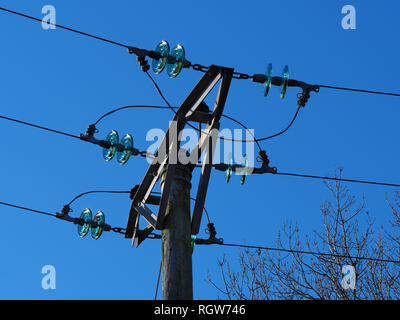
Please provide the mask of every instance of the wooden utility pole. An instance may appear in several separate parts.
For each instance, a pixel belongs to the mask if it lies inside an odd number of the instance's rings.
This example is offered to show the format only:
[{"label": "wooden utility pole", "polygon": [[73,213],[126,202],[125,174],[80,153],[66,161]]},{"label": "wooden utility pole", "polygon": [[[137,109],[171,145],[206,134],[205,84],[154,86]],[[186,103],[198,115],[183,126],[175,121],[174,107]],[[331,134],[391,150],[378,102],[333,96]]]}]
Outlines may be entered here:
[{"label": "wooden utility pole", "polygon": [[[137,246],[155,230],[162,230],[162,270],[163,300],[193,300],[191,235],[198,235],[212,166],[212,161],[219,127],[231,81],[234,75],[233,69],[211,65],[178,109],[158,149],[157,154],[152,161],[142,181],[133,195],[126,229],[125,238],[132,238],[132,244],[136,241]],[[207,124],[202,131],[200,139],[196,147],[192,149],[190,153],[186,152],[184,159],[191,161],[190,165],[177,164],[176,156],[180,145],[180,135],[188,121]],[[197,165],[203,153],[205,153],[201,167],[201,173],[194,211],[191,219],[190,202],[191,177],[194,163]],[[212,113],[209,109],[204,100],[217,84],[220,81],[217,99]],[[151,193],[157,181],[160,181],[162,192],[157,203],[151,197]],[[139,229],[139,217],[144,217],[148,224],[144,230]],[[154,214],[148,206],[149,204],[158,204],[158,215]]]},{"label": "wooden utility pole", "polygon": [[[177,164],[175,169],[175,173],[171,187],[165,217],[165,221],[162,233],[162,274],[163,300],[193,300],[192,259],[191,236],[190,201],[191,180],[192,172],[190,165],[183,165]],[[163,188],[166,171],[161,174],[161,188]]]}]

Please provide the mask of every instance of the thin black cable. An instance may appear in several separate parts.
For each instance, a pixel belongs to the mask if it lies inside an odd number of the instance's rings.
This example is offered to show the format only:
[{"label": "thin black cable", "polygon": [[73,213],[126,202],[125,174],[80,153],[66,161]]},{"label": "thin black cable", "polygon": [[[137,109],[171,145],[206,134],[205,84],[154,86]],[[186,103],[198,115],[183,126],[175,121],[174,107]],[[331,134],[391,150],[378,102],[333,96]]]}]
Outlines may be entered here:
[{"label": "thin black cable", "polygon": [[[238,120],[234,118],[224,114],[221,116],[232,121],[238,124],[244,128],[253,138],[253,140],[237,140],[223,137],[219,137],[219,139],[240,142],[255,142],[261,151],[261,145],[257,142],[270,139],[280,135],[286,132],[291,126],[295,120],[299,112],[300,108],[299,107],[287,128],[280,132],[271,136],[263,138],[257,139],[247,126]],[[134,106],[126,106],[117,108],[110,111],[100,117],[94,124],[96,125],[102,120],[106,117],[118,111],[133,108],[143,108],[166,109],[178,109],[177,107],[165,106],[147,106],[143,105],[143,106],[136,105]],[[195,128],[199,133],[203,132],[200,128]],[[167,104],[167,101],[161,92],[161,96]],[[159,90],[159,89],[158,85],[155,87]]]},{"label": "thin black cable", "polygon": [[0,206],[1,205],[7,206],[28,211],[45,215],[56,217],[56,214],[54,214],[46,212],[33,209],[16,205],[8,203],[2,202],[0,202]]},{"label": "thin black cable", "polygon": [[386,92],[375,91],[360,89],[349,88],[332,86],[322,85],[318,85],[319,87],[332,89],[349,91],[358,92],[376,94],[381,95],[398,96],[399,98],[400,94],[396,93],[392,93]]},{"label": "thin black cable", "polygon": [[[249,129],[242,123],[239,121],[231,117],[222,115],[224,117],[233,121],[237,123],[243,127],[253,136],[254,140],[245,140],[226,138],[222,137],[218,137],[219,139],[231,141],[236,142],[246,142],[244,143],[251,142],[256,142],[257,146],[261,151],[262,149],[258,142],[267,140],[278,136],[284,133],[291,127],[297,116],[301,107],[299,107],[296,112],[292,120],[287,128],[280,132],[271,136],[259,139],[256,139]],[[189,123],[174,110],[175,108],[171,106],[163,94],[161,90],[155,81],[147,71],[144,73],[146,73],[154,85],[156,89],[160,96],[168,106],[174,113],[177,116],[186,124],[195,130],[203,134],[209,135],[210,134],[200,130],[200,129],[193,126]]]},{"label": "thin black cable", "polygon": [[[156,82],[150,74],[149,74],[148,71],[145,72],[153,84],[156,89],[156,90],[160,96],[171,110],[172,110],[175,115],[186,124],[192,128],[197,131],[199,131],[199,129],[195,127],[186,121],[186,119],[178,114],[175,110],[175,108],[171,106],[167,99],[165,97],[160,88]],[[203,134],[209,135],[208,133],[201,131],[199,132]]]},{"label": "thin black cable", "polygon": [[[8,206],[11,207],[27,211],[36,213],[53,217],[58,218],[60,217],[56,214],[46,212],[30,208],[20,206],[4,202],[0,202],[0,205]],[[125,228],[117,227],[111,227],[111,229],[109,230],[119,233],[124,234],[126,233],[122,231],[126,231],[126,229]],[[71,221],[69,220],[63,220],[66,221]]]},{"label": "thin black cable", "polygon": [[[117,108],[110,111],[103,115],[95,122],[94,123],[95,126],[102,120],[106,117],[116,112],[127,109],[134,108],[144,108],[165,109],[171,109],[171,107],[169,106],[155,106],[135,105],[133,106],[126,106]],[[255,140],[244,140],[241,142],[256,142],[257,146],[261,151],[261,147],[258,142],[259,140],[260,139],[256,139],[253,133],[241,122],[227,115],[222,115],[222,117],[226,118],[238,124],[243,127],[246,131],[248,131],[253,138]],[[196,127],[196,131],[200,132],[204,132],[200,129]],[[176,107],[172,107],[172,109],[179,109]],[[220,137],[219,138],[223,140],[226,138]]]},{"label": "thin black cable", "polygon": [[302,107],[298,107],[298,108],[296,112],[289,125],[284,130],[280,132],[265,138],[257,139],[257,141],[265,141],[283,134],[284,133],[289,130],[289,129],[292,125],[297,117],[298,114],[301,108]]},{"label": "thin black cable", "polygon": [[[186,119],[179,115],[169,103],[163,94],[161,90],[158,85],[148,72],[147,70],[146,72],[145,72],[154,85],[156,89],[160,96],[164,101],[177,117],[190,127],[197,131],[201,134],[209,135],[209,133],[207,133],[195,127],[186,121]],[[246,142],[248,141],[229,139],[231,138],[223,138],[226,140],[240,142]],[[221,137],[218,138],[222,139]]]},{"label": "thin black cable", "polygon": [[69,207],[74,201],[75,201],[81,197],[88,194],[98,193],[102,193],[119,194],[128,194],[131,192],[129,191],[114,191],[98,190],[94,190],[92,191],[88,191],[80,194],[73,198],[68,204]]},{"label": "thin black cable", "polygon": [[162,260],[161,258],[160,265],[158,274],[157,281],[155,295],[154,300],[157,300],[158,289],[159,287],[159,283],[162,267]]},{"label": "thin black cable", "polygon": [[[253,133],[241,122],[231,117],[226,115],[222,115],[222,117],[226,118],[238,124],[243,127],[246,131],[250,133],[250,134],[253,138],[253,140],[243,141],[241,142],[255,142],[260,151],[262,150],[262,149],[258,141],[260,140],[258,139],[256,139]],[[219,138],[223,140],[229,140],[222,137]],[[236,141],[234,140],[233,140],[231,141]]]},{"label": "thin black cable", "polygon": [[[52,23],[48,21],[44,23],[46,23],[53,26],[73,32],[82,35],[106,42],[115,45],[126,48],[129,48],[130,46],[120,43],[104,38],[87,33],[67,27],[57,24]],[[0,10],[16,15],[24,17],[32,20],[37,21],[42,23],[43,19],[36,18],[25,14],[14,11],[4,8],[0,7]]]},{"label": "thin black cable", "polygon": [[295,177],[310,178],[314,179],[329,180],[341,181],[345,182],[360,183],[366,184],[379,185],[395,187],[400,187],[400,184],[389,183],[383,182],[370,181],[362,180],[348,179],[338,178],[323,176],[310,175],[293,173],[281,172],[269,172],[276,175],[294,176]]},{"label": "thin black cable", "polygon": [[[30,126],[44,130],[55,133],[60,134],[78,139],[81,141],[88,142],[87,140],[82,139],[80,138],[82,137],[71,134],[57,130],[56,130],[41,126],[30,123],[15,119],[3,116],[0,115],[0,118],[22,124]],[[144,151],[138,153],[144,157],[154,158],[154,155],[148,152]]]},{"label": "thin black cable", "polygon": [[40,129],[55,133],[60,134],[71,137],[75,138],[80,139],[80,137],[75,135],[60,131],[37,125],[19,120],[3,116],[0,115],[0,118],[18,123],[26,125]]},{"label": "thin black cable", "polygon": [[308,251],[296,250],[280,248],[265,247],[261,246],[243,245],[236,244],[220,243],[216,243],[219,245],[224,246],[237,247],[253,249],[272,251],[277,251],[281,252],[294,253],[314,255],[333,257],[340,258],[355,259],[372,261],[390,263],[395,263],[399,264],[400,262],[400,261],[397,260],[381,259],[366,257],[358,257],[343,255],[334,254],[328,253],[324,253]]},{"label": "thin black cable", "polygon": [[96,125],[102,120],[106,117],[118,111],[126,109],[135,108],[145,108],[164,109],[169,109],[169,107],[163,106],[157,106],[139,105],[136,105],[132,106],[126,106],[117,108],[110,111],[100,117],[100,118],[93,124]]}]

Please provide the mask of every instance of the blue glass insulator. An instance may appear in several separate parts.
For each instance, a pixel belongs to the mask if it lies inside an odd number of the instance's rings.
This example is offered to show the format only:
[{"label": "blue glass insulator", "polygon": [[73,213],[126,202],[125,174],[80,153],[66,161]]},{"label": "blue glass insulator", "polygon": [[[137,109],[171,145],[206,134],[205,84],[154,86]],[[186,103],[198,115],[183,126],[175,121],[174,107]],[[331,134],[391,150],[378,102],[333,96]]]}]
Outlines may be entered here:
[{"label": "blue glass insulator", "polygon": [[227,184],[230,180],[232,174],[233,168],[233,163],[232,156],[233,155],[229,154],[228,159],[229,159],[228,162],[227,166],[228,166],[227,170],[225,171],[226,173],[226,182]]},{"label": "blue glass insulator", "polygon": [[245,157],[243,162],[242,165],[242,169],[243,167],[242,171],[240,183],[243,185],[245,182],[245,181],[247,174],[248,166],[248,162],[247,157]]},{"label": "blue glass insulator", "polygon": [[106,136],[105,142],[106,141],[107,141],[111,143],[111,144],[110,148],[103,148],[103,157],[106,161],[110,161],[115,155],[117,151],[117,145],[119,141],[119,136],[117,131],[113,130]]},{"label": "blue glass insulator", "polygon": [[103,212],[102,211],[98,211],[92,221],[98,225],[94,227],[91,227],[91,235],[94,240],[95,240],[99,239],[104,229],[105,220],[105,216]]},{"label": "blue glass insulator", "polygon": [[121,138],[120,144],[124,146],[125,148],[125,150],[121,152],[119,150],[117,153],[117,162],[122,165],[126,163],[129,159],[132,153],[133,147],[133,138],[130,134],[126,134],[123,138]]},{"label": "blue glass insulator", "polygon": [[83,225],[78,225],[78,233],[81,238],[85,237],[88,233],[90,229],[91,225],[92,217],[92,213],[90,209],[86,208],[81,214],[79,219],[83,219],[84,223]]},{"label": "blue glass insulator", "polygon": [[164,40],[162,40],[157,46],[155,50],[157,52],[162,56],[159,60],[153,59],[152,62],[152,68],[155,73],[158,74],[162,72],[167,64],[170,50],[170,47],[168,42]]},{"label": "blue glass insulator", "polygon": [[192,253],[193,253],[195,245],[196,239],[197,238],[196,235],[191,235],[191,243]]},{"label": "blue glass insulator", "polygon": [[287,64],[284,68],[282,75],[281,93],[281,98],[282,100],[285,96],[288,85],[289,77],[289,70]]},{"label": "blue glass insulator", "polygon": [[179,44],[174,47],[174,48],[171,52],[170,56],[175,58],[176,62],[171,64],[167,64],[167,72],[169,77],[174,78],[179,75],[183,67],[185,60],[185,51],[183,46]]},{"label": "blue glass insulator", "polygon": [[272,64],[269,64],[267,68],[266,74],[266,78],[267,78],[264,84],[264,96],[267,96],[269,92],[272,82]]}]

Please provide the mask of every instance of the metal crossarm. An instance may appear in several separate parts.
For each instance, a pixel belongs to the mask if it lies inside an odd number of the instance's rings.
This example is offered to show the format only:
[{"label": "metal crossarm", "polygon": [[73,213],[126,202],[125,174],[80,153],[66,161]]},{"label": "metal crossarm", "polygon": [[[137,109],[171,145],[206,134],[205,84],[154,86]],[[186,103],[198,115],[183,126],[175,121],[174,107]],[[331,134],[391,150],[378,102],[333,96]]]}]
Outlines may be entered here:
[{"label": "metal crossarm", "polygon": [[221,78],[223,68],[216,66],[211,66],[178,109],[160,146],[142,181],[133,197],[128,220],[125,236],[127,238],[132,238],[136,227],[139,211],[145,204],[156,183],[160,178],[162,172],[168,167],[164,183],[164,186],[160,202],[155,225],[157,229],[162,229],[162,224],[164,219],[166,206],[169,196],[169,191],[174,175],[174,170],[177,159],[177,152],[179,149],[179,136],[184,128],[186,122],[193,118],[194,113],[204,99],[210,92]]}]

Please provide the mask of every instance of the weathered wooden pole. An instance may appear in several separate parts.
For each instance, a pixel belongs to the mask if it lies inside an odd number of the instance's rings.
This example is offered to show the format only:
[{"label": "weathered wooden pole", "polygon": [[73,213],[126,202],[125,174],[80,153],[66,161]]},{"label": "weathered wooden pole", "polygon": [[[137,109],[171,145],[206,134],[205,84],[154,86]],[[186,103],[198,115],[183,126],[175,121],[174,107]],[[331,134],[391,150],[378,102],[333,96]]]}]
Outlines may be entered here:
[{"label": "weathered wooden pole", "polygon": [[[191,236],[190,201],[190,197],[192,170],[189,165],[176,164],[175,175],[171,187],[165,217],[164,226],[162,232],[162,274],[163,300],[193,300],[192,259]],[[165,171],[161,177],[161,189],[164,184]]]}]

